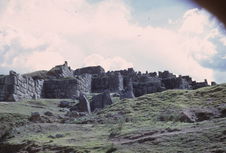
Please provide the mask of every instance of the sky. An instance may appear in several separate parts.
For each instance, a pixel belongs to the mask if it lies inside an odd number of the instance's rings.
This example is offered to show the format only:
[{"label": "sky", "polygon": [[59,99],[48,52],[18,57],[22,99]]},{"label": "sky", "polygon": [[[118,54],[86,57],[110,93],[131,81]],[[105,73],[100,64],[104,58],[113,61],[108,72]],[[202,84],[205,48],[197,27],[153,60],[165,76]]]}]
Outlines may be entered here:
[{"label": "sky", "polygon": [[0,0],[0,74],[8,74],[8,70],[14,70],[19,73],[25,73],[40,70],[48,70],[56,65],[63,64],[66,60],[72,68],[75,69],[86,66],[101,65],[106,70],[113,70],[126,69],[130,67],[143,72],[147,71],[151,72],[168,70],[176,74],[189,75],[195,80],[202,81],[205,79],[219,83],[226,82],[226,51],[225,53],[226,41],[225,31],[222,27],[222,24],[215,19],[212,15],[205,10],[187,0],[98,0],[4,0]]}]

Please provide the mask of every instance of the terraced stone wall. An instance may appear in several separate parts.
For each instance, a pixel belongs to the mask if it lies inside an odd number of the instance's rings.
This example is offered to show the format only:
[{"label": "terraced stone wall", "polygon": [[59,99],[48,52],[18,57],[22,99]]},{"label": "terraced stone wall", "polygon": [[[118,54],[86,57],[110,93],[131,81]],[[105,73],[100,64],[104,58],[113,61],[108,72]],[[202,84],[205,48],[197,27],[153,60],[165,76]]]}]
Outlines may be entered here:
[{"label": "terraced stone wall", "polygon": [[43,98],[75,98],[79,96],[80,92],[87,93],[91,92],[91,75],[87,74],[83,74],[85,75],[81,75],[74,78],[70,78],[58,79],[45,80],[43,88]]},{"label": "terraced stone wall", "polygon": [[102,74],[104,75],[93,76],[92,81],[92,92],[96,93],[100,92],[104,92],[105,90],[109,90],[111,92],[118,92],[124,89],[123,83],[123,79],[122,75],[118,72],[109,72],[111,73]]}]

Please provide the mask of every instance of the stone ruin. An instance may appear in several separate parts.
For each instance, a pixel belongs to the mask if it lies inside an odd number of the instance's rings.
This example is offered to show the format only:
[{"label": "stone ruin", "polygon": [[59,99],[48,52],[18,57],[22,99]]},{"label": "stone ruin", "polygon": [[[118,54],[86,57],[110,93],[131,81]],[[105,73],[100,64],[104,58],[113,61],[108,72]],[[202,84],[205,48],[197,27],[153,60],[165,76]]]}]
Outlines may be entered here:
[{"label": "stone ruin", "polygon": [[44,80],[34,80],[34,79],[30,77],[24,76],[17,74],[13,71],[10,71],[9,75],[3,76],[0,77],[0,101],[17,101],[22,99],[41,98],[43,87]]},{"label": "stone ruin", "polygon": [[117,93],[120,97],[129,98],[142,96],[142,95],[151,93],[160,92],[169,89],[195,89],[203,87],[208,86],[207,80],[204,80],[204,82],[200,82],[192,81],[192,78],[188,76],[177,76],[173,74],[168,71],[161,72],[155,73],[157,72],[147,73],[135,72],[132,67],[126,70],[112,71],[107,72],[100,66],[95,66],[82,68],[73,70],[69,67],[67,61],[62,65],[55,66],[55,67],[48,71],[39,71],[27,74],[20,75],[13,71],[10,71],[9,75],[0,75],[0,101],[19,101],[25,99],[50,98],[57,98],[62,99],[73,98],[79,98],[80,94],[109,92],[113,93]]}]

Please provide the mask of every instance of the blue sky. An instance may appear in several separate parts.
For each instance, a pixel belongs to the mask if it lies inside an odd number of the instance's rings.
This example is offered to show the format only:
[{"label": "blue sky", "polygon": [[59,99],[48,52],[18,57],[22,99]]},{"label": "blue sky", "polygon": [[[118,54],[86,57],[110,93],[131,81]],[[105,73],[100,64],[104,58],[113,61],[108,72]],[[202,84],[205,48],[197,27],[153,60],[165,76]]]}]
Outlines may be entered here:
[{"label": "blue sky", "polygon": [[182,1],[180,0],[145,0],[141,1],[133,0],[125,0],[125,2],[129,4],[132,8],[132,14],[141,24],[145,25],[150,24],[154,26],[163,26],[167,24],[168,24],[168,19],[175,20],[176,20],[182,16],[180,15],[186,12],[186,11],[195,7],[198,7],[191,3],[187,0]]},{"label": "blue sky", "polygon": [[[187,10],[200,7],[188,0],[139,0],[123,0],[131,9],[131,13],[134,19],[139,22],[139,24],[143,25],[147,25],[151,24],[153,26],[166,26],[168,23],[168,19],[175,20],[176,20],[181,17],[181,15],[185,13]],[[97,3],[105,0],[87,0],[92,3]]]},{"label": "blue sky", "polygon": [[192,76],[195,80],[203,81],[206,77],[209,81],[226,82],[226,55],[225,51],[226,39],[224,32],[220,25],[208,12],[187,0],[63,0],[48,0],[44,1],[36,0],[20,0],[14,1],[0,0],[0,73],[6,74],[9,70],[13,69],[20,73],[28,72],[43,69],[47,70],[54,66],[62,63],[67,60],[70,66],[74,69],[84,66],[97,65],[101,65],[107,70],[111,70],[124,69],[129,67],[133,67],[137,70],[154,72],[152,71],[158,71],[169,70],[173,73]]}]

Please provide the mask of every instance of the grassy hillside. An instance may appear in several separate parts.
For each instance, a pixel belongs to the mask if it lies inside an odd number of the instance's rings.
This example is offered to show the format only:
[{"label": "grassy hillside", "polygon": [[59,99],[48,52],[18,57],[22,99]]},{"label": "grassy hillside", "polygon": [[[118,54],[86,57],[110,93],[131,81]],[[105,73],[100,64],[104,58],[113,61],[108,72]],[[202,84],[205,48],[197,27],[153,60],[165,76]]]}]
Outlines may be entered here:
[{"label": "grassy hillside", "polygon": [[[93,152],[99,153],[104,152],[109,153],[113,152],[118,153],[125,153],[136,152],[143,153],[147,152],[160,153],[191,153],[195,152],[204,153],[226,153],[226,84],[225,84],[194,90],[170,90],[159,93],[150,94],[134,99],[120,100],[115,97],[115,103],[104,109],[88,116],[76,117],[68,117],[64,115],[69,111],[58,107],[60,100],[43,99],[35,101],[26,101],[14,103],[0,103],[0,125],[2,141],[0,145],[0,152],[21,152],[25,151],[30,152],[63,152],[67,153],[72,152]],[[44,119],[43,122],[32,123],[28,119],[31,112],[39,112]],[[47,111],[53,112],[53,116],[43,115]]]}]

